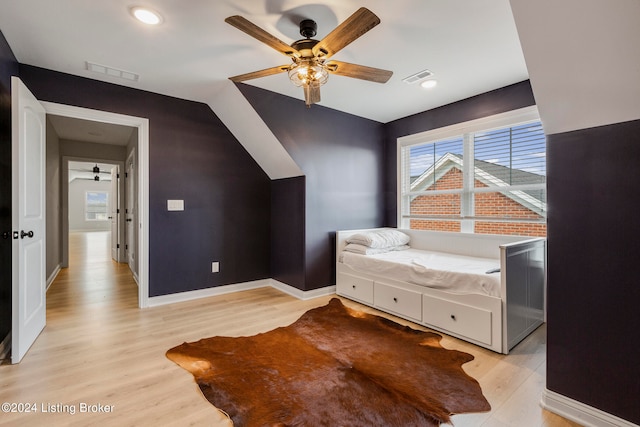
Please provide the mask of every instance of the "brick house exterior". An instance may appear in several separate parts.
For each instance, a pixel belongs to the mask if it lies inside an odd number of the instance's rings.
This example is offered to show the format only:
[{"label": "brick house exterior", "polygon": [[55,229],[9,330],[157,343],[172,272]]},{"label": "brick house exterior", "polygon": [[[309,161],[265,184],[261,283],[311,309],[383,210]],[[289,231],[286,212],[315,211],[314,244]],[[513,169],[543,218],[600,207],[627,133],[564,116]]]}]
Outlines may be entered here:
[{"label": "brick house exterior", "polygon": [[[539,213],[527,206],[527,200],[540,203],[540,195],[535,192],[521,192],[522,197],[511,197],[500,192],[478,193],[474,195],[475,216],[482,217],[508,216],[520,220],[539,220],[543,218]],[[449,154],[444,156],[433,169],[438,171],[429,170],[414,180],[411,185],[412,191],[419,191],[463,189],[463,174],[461,168],[461,159],[458,155]],[[444,216],[458,216],[461,212],[460,194],[416,195],[410,202],[410,211],[412,215]],[[475,220],[474,225],[474,232],[481,234],[501,234],[546,237],[546,222],[497,222]],[[430,230],[460,232],[460,220],[435,220],[411,219],[409,228]],[[504,167],[477,161],[475,167],[481,169],[485,176],[490,175],[492,169]],[[475,188],[490,187],[479,179],[474,179]]]}]

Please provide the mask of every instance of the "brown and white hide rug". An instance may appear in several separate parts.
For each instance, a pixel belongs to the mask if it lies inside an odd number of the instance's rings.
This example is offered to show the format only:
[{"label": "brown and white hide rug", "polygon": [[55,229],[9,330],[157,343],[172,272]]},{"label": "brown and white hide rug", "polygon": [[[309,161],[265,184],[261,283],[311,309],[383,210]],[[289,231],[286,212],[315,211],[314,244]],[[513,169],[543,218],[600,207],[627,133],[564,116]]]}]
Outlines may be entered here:
[{"label": "brown and white hide rug", "polygon": [[250,337],[214,337],[180,345],[167,351],[167,357],[193,374],[204,396],[215,406],[228,414],[236,426],[435,426],[451,421],[449,416],[456,413],[489,411],[490,407],[477,381],[463,371],[462,365],[473,360],[473,356],[463,352],[445,349],[440,345],[441,335],[415,330],[378,316],[346,308],[339,299],[333,298],[327,305],[308,311],[293,324]]}]

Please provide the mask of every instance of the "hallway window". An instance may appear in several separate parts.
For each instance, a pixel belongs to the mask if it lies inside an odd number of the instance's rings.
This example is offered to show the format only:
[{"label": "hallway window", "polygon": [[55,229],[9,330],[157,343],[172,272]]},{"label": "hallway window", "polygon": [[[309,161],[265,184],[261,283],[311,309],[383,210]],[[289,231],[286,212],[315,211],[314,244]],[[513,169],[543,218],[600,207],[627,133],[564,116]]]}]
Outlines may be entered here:
[{"label": "hallway window", "polygon": [[108,192],[98,191],[87,191],[85,194],[85,219],[88,221],[107,221],[108,219],[109,208],[108,197]]}]

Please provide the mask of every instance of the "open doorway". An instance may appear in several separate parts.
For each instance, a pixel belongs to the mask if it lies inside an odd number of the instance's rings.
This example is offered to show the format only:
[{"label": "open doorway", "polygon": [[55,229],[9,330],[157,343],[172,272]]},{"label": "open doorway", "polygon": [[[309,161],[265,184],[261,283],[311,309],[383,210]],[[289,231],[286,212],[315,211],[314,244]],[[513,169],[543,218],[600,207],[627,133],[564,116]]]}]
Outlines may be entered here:
[{"label": "open doorway", "polygon": [[[47,280],[52,282],[59,269],[69,266],[69,234],[74,227],[69,205],[71,192],[68,186],[73,174],[84,173],[95,180],[94,168],[99,169],[98,178],[107,182],[106,173],[114,172],[113,179],[120,178],[117,184],[120,204],[112,204],[115,210],[105,213],[104,205],[98,214],[103,218],[107,214],[113,235],[114,246],[110,252],[112,258],[130,268],[137,283],[138,307],[146,307],[148,303],[148,250],[146,245],[148,229],[147,221],[148,215],[148,119],[43,102],[47,115],[47,134],[55,135],[59,140],[53,142],[47,141],[47,200],[57,200],[59,202],[47,203]],[[128,167],[135,172],[128,185],[126,179]],[[127,203],[136,207],[135,211],[127,210]],[[113,134],[119,134],[119,141],[112,140]],[[49,176],[50,169],[55,170],[59,171]],[[87,206],[82,209],[82,215],[86,215]],[[58,186],[49,184],[53,182],[60,182]],[[84,192],[86,201],[86,188]]]},{"label": "open doorway", "polygon": [[46,118],[47,126],[47,203],[48,211],[47,238],[47,285],[51,285],[60,269],[86,270],[84,263],[100,263],[109,268],[93,269],[92,278],[87,283],[104,283],[112,273],[109,266],[110,262],[129,264],[132,278],[137,278],[137,265],[127,262],[128,252],[137,253],[135,239],[126,246],[127,232],[132,233],[126,225],[127,218],[125,204],[137,198],[136,187],[126,184],[125,162],[138,148],[138,130],[134,127],[48,114]]},{"label": "open doorway", "polygon": [[89,161],[69,160],[66,156],[62,161],[68,168],[67,192],[69,233],[93,233],[102,234],[106,237],[108,248],[106,255],[115,262],[122,262],[126,259],[125,248],[126,229],[123,225],[124,206],[125,201],[132,197],[135,193],[127,192],[128,188],[121,183],[121,172],[124,162],[120,161]]}]

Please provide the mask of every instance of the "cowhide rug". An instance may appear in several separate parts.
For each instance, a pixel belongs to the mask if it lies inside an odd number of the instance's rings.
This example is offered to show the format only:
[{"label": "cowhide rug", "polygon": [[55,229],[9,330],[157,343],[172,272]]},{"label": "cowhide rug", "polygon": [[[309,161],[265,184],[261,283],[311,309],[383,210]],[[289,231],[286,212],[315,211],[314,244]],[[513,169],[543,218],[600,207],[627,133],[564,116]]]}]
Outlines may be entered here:
[{"label": "cowhide rug", "polygon": [[450,421],[450,415],[456,413],[488,411],[490,407],[477,382],[462,370],[462,365],[472,360],[474,356],[458,351],[445,349],[440,345],[441,335],[412,329],[381,317],[346,308],[339,299],[334,298],[325,306],[310,310],[293,324],[250,337],[212,337],[174,347],[167,352],[167,357],[193,374],[204,396],[215,406],[228,414],[236,426],[434,426]]}]

